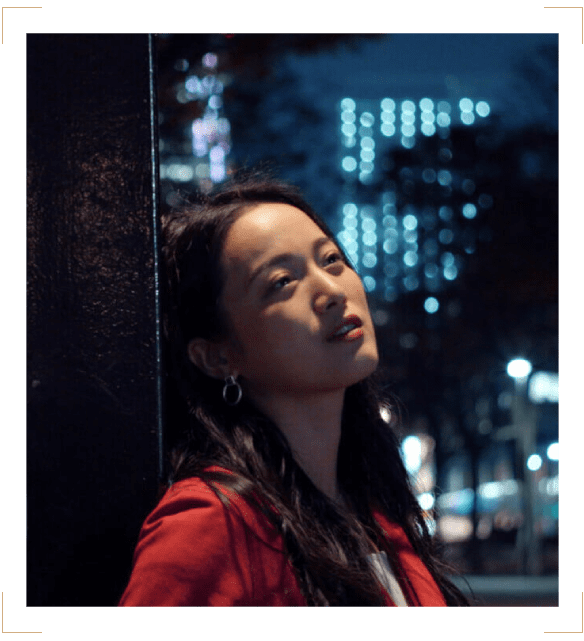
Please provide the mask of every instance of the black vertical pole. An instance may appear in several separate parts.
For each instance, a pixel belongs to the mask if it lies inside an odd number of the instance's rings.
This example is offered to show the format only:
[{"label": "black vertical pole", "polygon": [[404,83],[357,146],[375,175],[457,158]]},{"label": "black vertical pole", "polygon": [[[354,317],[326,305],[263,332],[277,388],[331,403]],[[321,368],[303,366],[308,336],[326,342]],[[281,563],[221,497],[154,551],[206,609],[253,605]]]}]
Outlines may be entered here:
[{"label": "black vertical pole", "polygon": [[161,351],[158,279],[156,120],[153,42],[149,35],[29,35],[27,43],[28,189],[27,347],[28,351],[27,478],[27,606],[115,605],[126,581],[139,525],[155,501],[162,464],[162,402]]}]

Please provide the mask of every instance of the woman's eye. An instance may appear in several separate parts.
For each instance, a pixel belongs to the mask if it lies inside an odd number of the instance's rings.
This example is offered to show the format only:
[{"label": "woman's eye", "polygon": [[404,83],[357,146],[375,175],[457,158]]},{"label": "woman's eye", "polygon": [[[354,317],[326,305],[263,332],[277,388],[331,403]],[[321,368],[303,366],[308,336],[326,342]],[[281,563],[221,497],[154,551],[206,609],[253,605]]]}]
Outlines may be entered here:
[{"label": "woman's eye", "polygon": [[284,276],[280,278],[279,278],[272,283],[270,287],[270,290],[274,291],[279,290],[286,286],[287,285],[291,282],[291,278],[288,276]]},{"label": "woman's eye", "polygon": [[328,265],[333,264],[337,262],[342,260],[342,256],[338,252],[334,252],[326,257],[325,260],[325,264]]}]

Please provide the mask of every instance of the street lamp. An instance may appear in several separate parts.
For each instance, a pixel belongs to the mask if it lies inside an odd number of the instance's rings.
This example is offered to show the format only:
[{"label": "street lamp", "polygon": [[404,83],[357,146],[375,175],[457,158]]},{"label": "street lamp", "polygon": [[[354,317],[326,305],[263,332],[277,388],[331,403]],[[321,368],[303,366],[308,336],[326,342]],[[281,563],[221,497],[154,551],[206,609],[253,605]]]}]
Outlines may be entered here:
[{"label": "street lamp", "polygon": [[518,380],[526,379],[532,371],[532,367],[531,363],[527,360],[522,358],[517,358],[510,361],[507,366],[507,371],[508,375],[517,381]]},{"label": "street lamp", "polygon": [[[540,561],[539,554],[539,542],[535,528],[535,495],[531,473],[535,461],[528,458],[535,451],[536,441],[536,427],[533,413],[527,405],[527,382],[533,368],[531,363],[523,358],[517,358],[510,361],[507,365],[507,372],[514,382],[514,400],[512,410],[512,416],[520,462],[519,479],[521,483],[524,502],[523,510],[524,518],[518,542],[521,552],[521,560],[522,570],[529,574],[538,574]],[[526,468],[530,468],[529,473]]]},{"label": "street lamp", "polygon": [[547,451],[547,456],[549,460],[554,461],[558,461],[559,459],[559,443],[557,442],[553,442],[548,446]]}]

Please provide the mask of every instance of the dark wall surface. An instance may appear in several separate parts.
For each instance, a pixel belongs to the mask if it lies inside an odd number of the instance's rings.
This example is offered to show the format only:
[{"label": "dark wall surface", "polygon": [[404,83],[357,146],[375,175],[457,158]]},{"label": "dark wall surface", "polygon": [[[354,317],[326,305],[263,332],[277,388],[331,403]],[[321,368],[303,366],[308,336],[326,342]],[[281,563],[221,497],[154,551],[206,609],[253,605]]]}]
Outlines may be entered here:
[{"label": "dark wall surface", "polygon": [[28,280],[27,543],[27,606],[115,606],[129,574],[132,554],[141,522],[155,503],[160,471],[161,413],[160,353],[158,335],[156,219],[154,120],[151,116],[154,91],[151,42],[149,35],[28,35],[28,125]]}]

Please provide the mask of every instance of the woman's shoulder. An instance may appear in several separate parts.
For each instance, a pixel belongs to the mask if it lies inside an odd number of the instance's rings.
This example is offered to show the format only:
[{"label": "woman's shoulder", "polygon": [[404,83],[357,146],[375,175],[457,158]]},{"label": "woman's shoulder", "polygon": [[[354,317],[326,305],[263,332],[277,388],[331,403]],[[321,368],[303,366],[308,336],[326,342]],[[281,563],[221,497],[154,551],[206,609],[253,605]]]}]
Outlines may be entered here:
[{"label": "woman's shoulder", "polygon": [[[231,494],[228,489],[215,482],[215,477],[222,476],[228,478],[234,474],[227,469],[216,466],[205,468],[200,476],[193,476],[185,478],[172,482],[167,488],[157,506],[159,508],[166,505],[185,505],[191,502],[209,502],[215,504],[222,503],[218,491],[227,498]],[[211,478],[207,477],[209,472]]]},{"label": "woman's shoulder", "polygon": [[240,495],[229,481],[237,479],[235,473],[221,466],[210,466],[199,476],[188,477],[175,482],[168,488],[155,508],[144,522],[143,535],[155,524],[159,526],[162,520],[180,525],[183,531],[202,528],[217,530],[215,540],[219,541],[222,537],[218,534],[225,535],[234,525],[243,526],[250,532],[267,544],[274,545],[280,550],[279,534],[258,503]]},{"label": "woman's shoulder", "polygon": [[229,469],[215,465],[205,468],[199,475],[187,477],[171,483],[167,488],[158,504],[157,509],[167,506],[184,507],[191,505],[232,505],[239,506],[247,503],[246,499],[239,494],[234,488],[236,484],[237,475]]},{"label": "woman's shoulder", "polygon": [[[143,524],[135,551],[133,573],[119,605],[229,605],[249,603],[266,591],[258,590],[262,583],[256,575],[258,567],[279,568],[284,562],[282,539],[260,510],[227,487],[209,481],[204,477],[185,478],[172,484]],[[227,471],[216,467],[215,472]]]},{"label": "woman's shoulder", "polygon": [[403,539],[408,541],[407,536],[402,526],[395,520],[387,516],[381,508],[374,506],[372,509],[372,513],[378,524],[389,538]]},{"label": "woman's shoulder", "polygon": [[374,508],[372,513],[378,525],[381,529],[386,539],[391,545],[394,550],[401,556],[410,560],[418,557],[412,543],[404,527],[397,521],[387,516],[382,510]]}]

